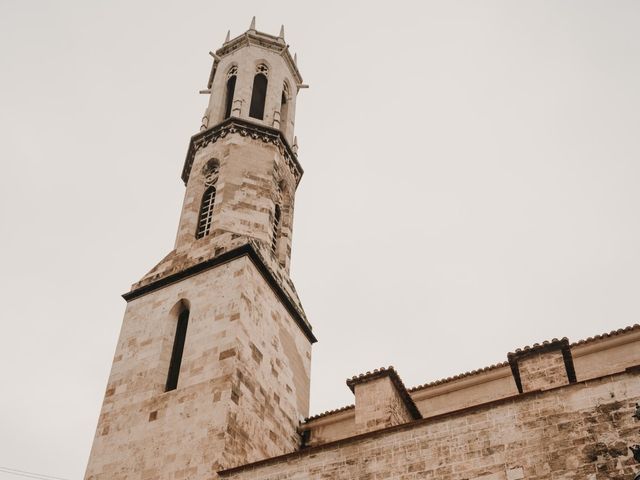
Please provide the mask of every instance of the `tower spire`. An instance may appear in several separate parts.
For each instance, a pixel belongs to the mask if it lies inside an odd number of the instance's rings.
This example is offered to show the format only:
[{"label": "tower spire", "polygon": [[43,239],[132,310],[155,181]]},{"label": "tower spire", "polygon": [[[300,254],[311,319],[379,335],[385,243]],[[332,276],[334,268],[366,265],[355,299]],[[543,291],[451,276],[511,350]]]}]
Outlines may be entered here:
[{"label": "tower spire", "polygon": [[256,29],[256,17],[254,16],[253,15],[249,29],[255,31]]},{"label": "tower spire", "polygon": [[280,31],[278,37],[278,38],[284,42],[284,38],[285,34],[284,29],[284,25],[281,25]]},{"label": "tower spire", "polygon": [[228,30],[224,41],[225,44],[229,42],[230,40],[230,30]]}]

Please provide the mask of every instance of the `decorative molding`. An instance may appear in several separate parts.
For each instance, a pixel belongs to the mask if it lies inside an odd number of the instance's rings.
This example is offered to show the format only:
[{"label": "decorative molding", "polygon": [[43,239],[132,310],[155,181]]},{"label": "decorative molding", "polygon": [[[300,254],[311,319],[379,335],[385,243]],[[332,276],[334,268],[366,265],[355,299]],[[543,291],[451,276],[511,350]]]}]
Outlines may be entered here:
[{"label": "decorative molding", "polygon": [[292,57],[286,44],[284,44],[276,37],[267,33],[250,30],[227,42],[219,49],[214,53],[220,57],[223,57],[243,47],[253,45],[273,51],[280,54],[283,58],[292,72],[297,84],[301,84],[303,80],[294,58]]},{"label": "decorative molding", "polygon": [[304,172],[298,160],[296,155],[280,130],[236,117],[232,117],[220,123],[191,137],[181,177],[186,186],[188,181],[196,154],[198,150],[229,135],[239,135],[245,137],[249,137],[277,147],[279,152],[283,156],[296,182],[297,186]]},{"label": "decorative molding", "polygon": [[249,244],[245,244],[211,259],[199,263],[174,274],[169,275],[151,283],[135,289],[122,295],[127,302],[164,287],[178,282],[184,279],[244,256],[249,258],[266,281],[310,342],[314,344],[317,340],[303,315],[298,310],[291,299],[256,250]]}]

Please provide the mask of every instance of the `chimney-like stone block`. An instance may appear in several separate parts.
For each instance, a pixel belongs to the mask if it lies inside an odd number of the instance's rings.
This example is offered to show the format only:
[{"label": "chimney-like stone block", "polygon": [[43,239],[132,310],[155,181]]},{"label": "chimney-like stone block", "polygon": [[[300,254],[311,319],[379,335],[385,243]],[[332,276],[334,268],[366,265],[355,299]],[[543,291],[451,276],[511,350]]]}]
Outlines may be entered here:
[{"label": "chimney-like stone block", "polygon": [[542,390],[546,390],[576,382],[574,366],[568,339],[564,338],[560,340],[556,339],[520,349],[508,354],[508,358],[514,378],[516,384],[520,393]]},{"label": "chimney-like stone block", "polygon": [[347,384],[355,395],[355,433],[360,434],[409,422],[422,417],[420,413],[397,373],[393,367],[374,370],[347,380]]}]

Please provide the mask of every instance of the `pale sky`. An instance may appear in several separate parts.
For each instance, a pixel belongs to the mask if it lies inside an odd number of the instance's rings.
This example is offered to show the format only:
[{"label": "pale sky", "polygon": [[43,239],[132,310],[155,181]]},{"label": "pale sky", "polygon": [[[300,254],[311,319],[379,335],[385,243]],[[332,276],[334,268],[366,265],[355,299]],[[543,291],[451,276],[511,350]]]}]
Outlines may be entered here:
[{"label": "pale sky", "polygon": [[[229,28],[233,37],[247,29],[253,14],[259,30],[276,35],[282,23],[308,88],[299,94],[295,128],[305,174],[298,190],[294,226],[292,276],[319,341],[313,351],[311,414],[354,402],[344,379],[381,366],[394,365],[408,387],[506,360],[507,351],[538,341],[567,335],[572,341],[637,323],[640,317],[640,142],[640,1],[405,1],[381,2],[48,1],[4,0],[0,1],[0,183],[2,330],[0,337],[0,466],[79,480],[84,472],[125,307],[121,294],[172,249],[184,188],[179,176],[190,136],[197,132],[208,99],[197,91],[206,86],[211,60],[207,52],[220,47]],[[0,480],[20,478],[0,471]]]}]

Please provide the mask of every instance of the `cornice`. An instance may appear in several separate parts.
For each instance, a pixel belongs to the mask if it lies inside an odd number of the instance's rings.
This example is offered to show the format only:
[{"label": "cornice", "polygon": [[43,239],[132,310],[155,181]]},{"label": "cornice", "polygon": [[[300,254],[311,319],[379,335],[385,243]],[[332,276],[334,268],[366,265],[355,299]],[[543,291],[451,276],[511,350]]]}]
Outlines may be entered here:
[{"label": "cornice", "polygon": [[283,40],[275,36],[261,32],[250,30],[226,43],[215,52],[220,58],[230,54],[239,49],[246,46],[256,46],[270,50],[281,55],[287,64],[295,78],[296,82],[300,85],[303,81],[301,74],[296,64],[289,51],[288,46]]},{"label": "cornice", "polygon": [[251,244],[245,244],[211,259],[202,262],[148,284],[121,295],[128,302],[147,294],[202,272],[245,256],[249,258],[266,281],[310,342],[314,344],[317,340],[303,315],[299,312],[294,303]]},{"label": "cornice", "polygon": [[298,160],[296,155],[280,130],[260,124],[236,117],[230,117],[222,122],[191,137],[181,177],[186,186],[190,175],[196,153],[200,149],[229,135],[238,135],[262,141],[264,143],[275,145],[284,158],[296,181],[297,186],[304,172]]}]

